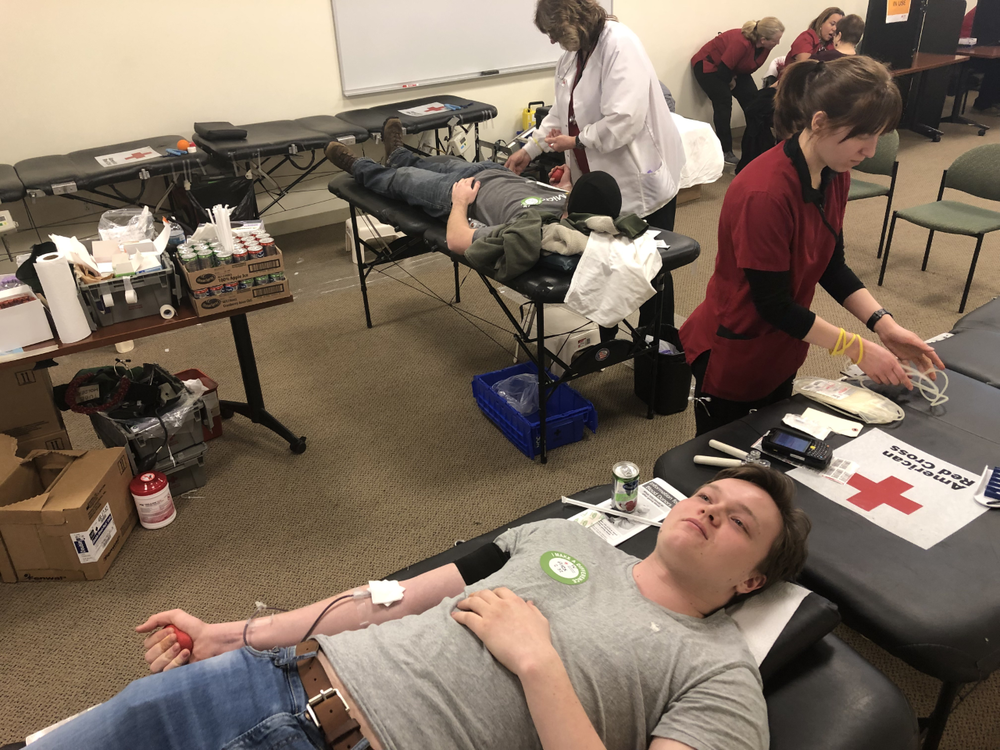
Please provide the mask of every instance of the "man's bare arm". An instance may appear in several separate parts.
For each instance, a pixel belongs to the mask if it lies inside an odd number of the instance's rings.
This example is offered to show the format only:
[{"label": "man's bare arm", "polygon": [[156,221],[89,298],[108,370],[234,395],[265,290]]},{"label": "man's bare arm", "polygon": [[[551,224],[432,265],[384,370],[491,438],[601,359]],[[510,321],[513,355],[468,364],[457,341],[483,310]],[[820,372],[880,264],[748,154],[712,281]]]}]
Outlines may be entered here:
[{"label": "man's bare arm", "polygon": [[459,180],[452,188],[452,207],[448,218],[446,236],[448,248],[451,252],[462,254],[470,247],[473,241],[474,231],[469,225],[468,218],[468,207],[475,199],[479,191],[480,183],[474,181],[472,177]]},{"label": "man's bare arm", "polygon": [[[146,660],[154,673],[192,662],[201,660],[242,647],[245,620],[210,625],[181,610],[172,610],[154,615],[135,629],[142,633],[154,632],[145,640]],[[445,598],[461,594],[466,586],[456,565],[448,564],[403,582],[405,592],[402,600],[388,606],[374,605],[366,598],[357,600],[352,597],[332,606],[319,622],[313,634],[331,635],[420,613],[438,604]],[[296,610],[255,619],[248,628],[247,639],[250,645],[260,650],[293,645],[303,640],[309,629],[328,605],[340,596],[351,596],[358,588]],[[193,653],[181,648],[172,632],[161,628],[172,624],[193,638]]]}]

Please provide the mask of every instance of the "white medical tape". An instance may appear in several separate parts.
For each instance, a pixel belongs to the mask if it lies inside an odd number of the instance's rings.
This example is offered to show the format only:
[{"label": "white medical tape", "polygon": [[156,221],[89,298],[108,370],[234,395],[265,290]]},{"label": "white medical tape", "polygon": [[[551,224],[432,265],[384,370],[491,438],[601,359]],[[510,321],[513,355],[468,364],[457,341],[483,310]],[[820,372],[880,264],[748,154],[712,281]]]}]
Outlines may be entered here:
[{"label": "white medical tape", "polygon": [[166,320],[172,319],[176,314],[176,309],[170,305],[164,305],[159,308],[159,313],[162,318]]},{"label": "white medical tape", "polygon": [[131,279],[128,277],[123,278],[125,290],[125,297],[126,303],[131,305],[137,303],[137,294],[132,286]]}]

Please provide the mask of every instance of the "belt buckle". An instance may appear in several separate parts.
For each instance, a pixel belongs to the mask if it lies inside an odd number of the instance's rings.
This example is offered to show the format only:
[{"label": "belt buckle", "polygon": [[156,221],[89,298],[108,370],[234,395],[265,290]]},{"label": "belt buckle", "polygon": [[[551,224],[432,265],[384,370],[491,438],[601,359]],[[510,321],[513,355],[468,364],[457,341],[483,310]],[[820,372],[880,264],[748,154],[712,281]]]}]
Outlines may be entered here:
[{"label": "belt buckle", "polygon": [[350,710],[339,690],[334,688],[329,688],[325,689],[321,689],[318,695],[308,699],[306,711],[312,721],[318,729],[323,730],[323,728],[313,709],[313,707],[335,696],[339,699],[346,713],[350,716]]}]

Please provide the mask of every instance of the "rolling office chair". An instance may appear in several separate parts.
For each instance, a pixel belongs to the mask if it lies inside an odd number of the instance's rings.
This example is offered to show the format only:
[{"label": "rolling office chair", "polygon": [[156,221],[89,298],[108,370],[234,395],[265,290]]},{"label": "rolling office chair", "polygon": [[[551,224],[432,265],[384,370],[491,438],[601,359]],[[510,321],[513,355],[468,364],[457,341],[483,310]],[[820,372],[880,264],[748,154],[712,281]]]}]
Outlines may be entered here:
[{"label": "rolling office chair", "polygon": [[848,197],[848,201],[858,200],[882,196],[887,196],[887,202],[877,255],[877,259],[882,257],[896,182],[898,166],[897,155],[899,143],[899,133],[895,130],[881,136],[878,141],[876,153],[870,158],[866,159],[853,169],[869,174],[891,176],[889,186],[856,179],[852,176]]},{"label": "rolling office chair", "polygon": [[972,259],[959,310],[964,312],[984,236],[1000,229],[1000,212],[990,210],[958,201],[941,200],[946,187],[988,200],[1000,201],[1000,144],[990,144],[975,148],[958,157],[943,174],[937,201],[894,212],[878,281],[879,287],[883,283],[896,220],[900,218],[930,230],[921,270],[926,270],[931,246],[935,231],[977,237],[977,244]]}]

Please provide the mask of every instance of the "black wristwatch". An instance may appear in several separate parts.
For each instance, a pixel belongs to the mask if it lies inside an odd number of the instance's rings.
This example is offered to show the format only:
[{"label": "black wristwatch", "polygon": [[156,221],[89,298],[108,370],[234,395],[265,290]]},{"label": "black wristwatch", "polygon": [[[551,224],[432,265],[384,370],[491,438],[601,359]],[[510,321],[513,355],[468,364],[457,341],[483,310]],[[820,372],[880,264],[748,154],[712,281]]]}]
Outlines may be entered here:
[{"label": "black wristwatch", "polygon": [[582,149],[586,149],[585,145],[581,142],[580,136],[578,133],[575,138],[575,148]]},{"label": "black wristwatch", "polygon": [[887,315],[894,317],[890,312],[883,308],[880,308],[871,315],[866,324],[866,326],[870,331],[874,332],[875,326],[881,318]]}]

